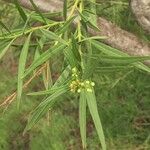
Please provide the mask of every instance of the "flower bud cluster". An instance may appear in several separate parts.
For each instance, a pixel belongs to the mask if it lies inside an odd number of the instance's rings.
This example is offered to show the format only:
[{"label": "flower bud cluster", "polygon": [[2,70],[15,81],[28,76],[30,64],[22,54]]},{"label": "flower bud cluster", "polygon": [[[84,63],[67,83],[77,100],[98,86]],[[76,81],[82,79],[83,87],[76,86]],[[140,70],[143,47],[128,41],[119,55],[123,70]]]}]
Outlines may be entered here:
[{"label": "flower bud cluster", "polygon": [[95,85],[95,83],[91,81],[87,80],[82,81],[79,76],[79,73],[77,69],[75,68],[73,68],[72,71],[72,80],[69,86],[72,93],[73,92],[76,93],[74,92],[80,93],[82,89],[84,89],[89,92],[92,92],[92,89]]}]

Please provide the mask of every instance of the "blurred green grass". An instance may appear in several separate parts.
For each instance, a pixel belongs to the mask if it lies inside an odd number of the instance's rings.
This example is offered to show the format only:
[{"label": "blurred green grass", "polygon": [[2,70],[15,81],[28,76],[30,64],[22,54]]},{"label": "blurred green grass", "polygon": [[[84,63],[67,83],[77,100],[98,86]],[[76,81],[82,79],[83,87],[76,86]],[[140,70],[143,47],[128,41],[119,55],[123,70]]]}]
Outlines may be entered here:
[{"label": "blurred green grass", "polygon": [[[115,150],[132,150],[141,149],[148,150],[150,145],[149,142],[150,138],[149,134],[150,128],[150,108],[149,110],[150,102],[150,85],[149,87],[150,80],[149,75],[143,73],[138,71],[133,72],[123,80],[118,83],[114,88],[109,88],[105,89],[102,87],[96,89],[98,105],[99,110],[107,140],[108,149]],[[29,132],[23,136],[22,133],[26,124],[29,113],[40,102],[41,98],[39,97],[32,97],[24,95],[23,100],[22,108],[18,113],[16,110],[16,104],[15,102],[10,106],[6,109],[1,109],[0,118],[0,149],[4,150],[8,150],[12,149],[17,150],[25,149],[38,150],[69,150],[67,149],[76,150],[81,150],[81,142],[79,133],[78,114],[78,102],[76,99],[72,99],[68,94],[65,98],[60,104],[56,105],[52,112],[49,113],[49,118],[45,117]],[[16,77],[11,75],[8,71],[3,68],[3,73],[0,74],[0,98],[1,100],[12,91],[13,87],[16,83]],[[97,136],[89,114],[87,118],[88,126],[87,124],[88,132],[88,140],[89,150],[97,150],[99,146]]]},{"label": "blurred green grass", "polygon": [[[137,70],[135,70],[123,79],[124,73],[112,73],[108,80],[115,83],[115,79],[119,77],[122,80],[113,86],[96,86],[97,99],[99,111],[102,121],[107,140],[108,150],[150,150],[150,85],[150,79],[148,74]],[[78,120],[78,100],[69,95],[68,94],[60,104],[56,105],[52,112],[49,112],[49,117],[44,118],[29,132],[23,136],[22,133],[26,124],[29,113],[42,99],[42,97],[31,97],[24,94],[23,98],[23,102],[20,112],[16,111],[16,106],[15,102],[6,109],[0,109],[0,150],[81,150],[81,143]],[[98,7],[98,14],[107,18],[118,25],[122,28],[134,33],[145,41],[149,42],[149,35],[146,35],[143,30],[139,27],[130,10],[128,5],[117,4],[109,6],[107,1]],[[0,102],[15,89],[17,83],[16,77],[13,73],[12,64],[4,66],[1,62],[0,67]],[[96,133],[89,114],[87,118],[88,124],[87,126],[88,130],[88,150],[95,150],[99,149],[98,140]],[[12,18],[11,13],[15,9],[11,6],[3,5],[4,3],[0,1],[0,11],[6,13],[1,13],[0,16],[4,20],[9,22]],[[100,83],[101,75],[97,75],[95,78],[95,83]],[[116,2],[124,2],[128,3],[128,0],[116,0]],[[38,88],[43,85],[38,84],[37,87],[32,86],[29,88]],[[8,20],[5,19],[7,15]]]}]

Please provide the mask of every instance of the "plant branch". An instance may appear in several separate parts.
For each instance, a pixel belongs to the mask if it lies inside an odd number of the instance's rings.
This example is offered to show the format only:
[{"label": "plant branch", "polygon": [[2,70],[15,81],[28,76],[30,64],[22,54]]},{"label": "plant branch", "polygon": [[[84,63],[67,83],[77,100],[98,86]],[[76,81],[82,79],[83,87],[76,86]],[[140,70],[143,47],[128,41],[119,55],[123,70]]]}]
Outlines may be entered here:
[{"label": "plant branch", "polygon": [[[111,46],[129,54],[129,55],[142,56],[146,56],[150,55],[150,45],[137,37],[135,35],[124,30],[107,20],[103,18],[99,17],[98,18],[98,25],[101,30],[101,32],[97,32],[92,29],[88,29],[92,36],[93,35],[96,36],[94,35],[106,36],[107,38],[103,40],[103,42]],[[47,12],[51,11],[52,12],[57,11],[61,11],[63,8],[63,4],[62,0],[54,0],[56,1],[50,0],[36,0],[35,3],[42,12]],[[32,6],[28,0],[19,0],[20,4],[24,7],[28,9],[32,9]],[[13,2],[13,0],[7,0],[7,1],[11,2],[9,1]],[[76,22],[75,25],[77,25]]]}]

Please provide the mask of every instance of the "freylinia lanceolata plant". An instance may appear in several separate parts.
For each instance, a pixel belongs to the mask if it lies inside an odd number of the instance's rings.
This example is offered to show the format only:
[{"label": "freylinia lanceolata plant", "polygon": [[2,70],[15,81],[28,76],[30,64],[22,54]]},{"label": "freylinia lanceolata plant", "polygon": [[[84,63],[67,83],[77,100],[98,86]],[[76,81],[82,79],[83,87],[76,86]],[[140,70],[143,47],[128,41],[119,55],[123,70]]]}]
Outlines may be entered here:
[{"label": "freylinia lanceolata plant", "polygon": [[[88,107],[91,115],[103,150],[106,150],[105,139],[99,115],[97,105],[94,89],[98,84],[93,81],[93,76],[98,73],[107,75],[107,73],[116,72],[124,70],[128,74],[132,69],[137,68],[145,71],[150,72],[150,68],[139,62],[150,58],[150,57],[131,57],[126,54],[104,44],[100,41],[104,38],[100,36],[92,37],[88,34],[88,28],[94,28],[97,32],[100,30],[96,22],[97,18],[96,11],[96,6],[97,4],[95,0],[90,0],[86,1],[82,0],[77,0],[71,1],[64,0],[64,7],[63,12],[47,14],[42,14],[38,9],[32,0],[30,0],[35,10],[34,12],[24,11],[16,0],[15,4],[23,21],[15,29],[11,30],[0,20],[0,25],[7,31],[0,35],[1,44],[0,47],[0,60],[6,53],[10,46],[17,43],[18,39],[24,40],[20,54],[18,72],[18,80],[17,91],[8,97],[1,105],[6,105],[11,103],[16,97],[17,101],[17,107],[19,108],[23,89],[28,87],[28,86],[35,77],[42,74],[45,87],[45,90],[37,92],[30,93],[27,95],[45,95],[47,96],[31,114],[28,121],[25,131],[30,130],[54,105],[57,101],[59,97],[67,93],[71,93],[74,95],[79,97],[79,117],[80,131],[83,148],[86,148],[86,112]],[[51,75],[51,60],[56,56],[63,60],[62,71],[55,82]],[[31,47],[35,52],[34,59],[29,67],[26,67],[27,60]],[[61,17],[63,20],[59,21]]]}]

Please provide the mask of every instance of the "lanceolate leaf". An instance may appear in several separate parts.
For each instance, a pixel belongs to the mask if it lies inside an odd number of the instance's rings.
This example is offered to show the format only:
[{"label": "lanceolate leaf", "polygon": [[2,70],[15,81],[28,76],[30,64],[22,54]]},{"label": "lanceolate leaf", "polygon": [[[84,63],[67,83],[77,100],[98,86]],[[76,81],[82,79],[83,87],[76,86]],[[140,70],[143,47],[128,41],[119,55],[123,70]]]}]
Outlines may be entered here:
[{"label": "lanceolate leaf", "polygon": [[42,54],[41,54],[39,58],[32,63],[34,64],[30,64],[32,65],[26,70],[24,75],[22,76],[24,77],[28,75],[30,73],[36,68],[40,65],[47,61],[48,59],[59,53],[63,51],[66,46],[67,45],[60,44],[62,45],[58,44],[54,46]]},{"label": "lanceolate leaf", "polygon": [[33,0],[29,0],[31,3],[36,12],[40,15],[44,22],[46,23],[46,21],[44,17],[41,12],[40,12],[38,8],[34,2]]},{"label": "lanceolate leaf", "polygon": [[33,62],[37,60],[40,56],[39,48],[36,48],[34,56]]},{"label": "lanceolate leaf", "polygon": [[111,47],[104,44],[95,40],[91,40],[92,45],[103,53],[111,56],[128,56],[128,55],[116,49],[112,48]]},{"label": "lanceolate leaf", "polygon": [[47,90],[43,91],[35,92],[27,94],[28,95],[34,96],[41,95],[45,95],[52,94],[56,92],[58,90],[64,89],[64,87],[66,87],[67,89],[68,85],[65,86],[65,85],[58,87],[53,87]]},{"label": "lanceolate leaf", "polygon": [[63,44],[68,45],[68,43],[56,34],[55,33],[48,30],[46,30],[42,29],[41,32],[48,38],[59,42]]},{"label": "lanceolate leaf", "polygon": [[108,37],[102,36],[95,36],[91,37],[88,37],[81,40],[80,42],[89,41],[87,40],[92,40],[96,39],[97,40],[106,39]]},{"label": "lanceolate leaf", "polygon": [[67,66],[63,71],[59,77],[56,81],[53,87],[58,87],[64,84],[68,83],[68,82],[70,79],[69,75],[70,71],[70,66]]},{"label": "lanceolate leaf", "polygon": [[25,65],[26,63],[27,57],[29,46],[30,39],[31,37],[31,33],[26,40],[22,49],[19,60],[18,76],[18,80],[17,91],[17,102],[18,100],[17,105],[19,109],[22,92],[23,81],[22,77],[24,73],[25,69]]},{"label": "lanceolate leaf", "polygon": [[77,41],[72,33],[71,39],[72,49],[72,53],[73,51],[74,55],[79,62],[81,61],[81,57],[78,50],[78,46]]},{"label": "lanceolate leaf", "polygon": [[0,50],[0,61],[2,58],[8,50],[11,45],[15,39],[11,40],[10,42],[4,49]]},{"label": "lanceolate leaf", "polygon": [[46,38],[47,37],[43,36],[38,40],[37,39],[37,44],[38,42],[35,52],[33,62],[37,60],[40,56],[40,52],[43,48],[45,41],[46,43]]},{"label": "lanceolate leaf", "polygon": [[131,64],[142,61],[150,60],[150,56],[112,56],[104,55],[94,54],[96,55],[92,55],[91,58],[92,59],[94,59],[99,62],[100,60],[100,62],[104,62],[110,64],[120,64],[124,65]]},{"label": "lanceolate leaf", "polygon": [[[65,86],[67,89],[68,85],[69,84],[67,84],[70,79],[68,76],[70,71],[70,67],[69,66],[65,68],[65,69],[56,81],[55,83],[50,89],[43,91],[35,92],[27,94],[33,96],[41,95],[45,95],[52,94],[58,90],[64,89]],[[64,86],[61,86],[62,85]]]},{"label": "lanceolate leaf", "polygon": [[97,67],[95,70],[95,72],[100,73],[109,73],[122,71],[126,70],[126,71],[130,69],[133,69],[135,67],[131,66],[113,66],[111,67]]},{"label": "lanceolate leaf", "polygon": [[140,69],[150,73],[150,67],[147,66],[142,63],[138,62],[139,63],[135,63],[134,66]]},{"label": "lanceolate leaf", "polygon": [[[91,23],[92,21],[94,25],[97,26],[97,19],[96,10],[96,6],[92,4],[90,4],[90,8],[92,13],[91,12],[90,17]],[[94,3],[96,3],[96,0],[90,0]],[[93,13],[95,14],[92,14]]]},{"label": "lanceolate leaf", "polygon": [[85,92],[83,89],[80,94],[79,107],[79,117],[80,131],[82,142],[83,148],[86,149],[86,97]]},{"label": "lanceolate leaf", "polygon": [[20,15],[25,22],[26,22],[27,18],[27,17],[24,11],[20,5],[18,0],[14,0],[14,5],[15,3],[16,7],[18,10],[20,14]]},{"label": "lanceolate leaf", "polygon": [[29,22],[31,18],[31,16],[33,12],[32,12],[27,16],[27,20],[25,22],[24,26],[22,30],[23,34],[24,34],[27,29],[30,25]]},{"label": "lanceolate leaf", "polygon": [[84,11],[82,12],[84,13],[80,13],[79,11],[79,13],[82,19],[89,27],[94,29],[95,30],[100,31],[100,30],[90,19],[88,12]]},{"label": "lanceolate leaf", "polygon": [[36,21],[43,23],[45,23],[46,20],[46,22],[47,24],[54,23],[54,21],[49,19],[45,18],[45,20],[43,20],[40,15],[36,13],[31,13],[33,14],[29,17],[33,20]]},{"label": "lanceolate leaf", "polygon": [[67,4],[68,0],[64,0],[63,9],[63,15],[65,21],[67,18]]},{"label": "lanceolate leaf", "polygon": [[65,56],[69,63],[72,68],[76,66],[78,66],[78,62],[77,59],[76,59],[71,47],[71,45],[67,47],[64,51]]},{"label": "lanceolate leaf", "polygon": [[61,34],[63,34],[68,28],[76,17],[77,16],[73,16],[73,17],[66,21],[56,32],[58,35]]},{"label": "lanceolate leaf", "polygon": [[140,56],[142,57],[134,56],[130,57],[132,56],[125,57],[121,57],[109,56],[101,56],[103,57],[99,57],[100,61],[107,63],[116,64],[129,64],[137,62],[146,60],[150,60],[150,56],[142,56],[144,57]]},{"label": "lanceolate leaf", "polygon": [[7,48],[8,44],[12,41],[10,40],[6,40],[8,39],[4,40],[0,40],[0,53],[6,46]]},{"label": "lanceolate leaf", "polygon": [[85,94],[86,94],[87,103],[92,117],[92,118],[98,134],[101,144],[102,148],[102,150],[106,150],[105,138],[102,127],[100,119],[98,112],[96,100],[94,92],[94,89],[93,92],[87,92],[87,90]]},{"label": "lanceolate leaf", "polygon": [[[94,40],[91,40],[92,45],[103,53],[108,55],[109,56],[113,56],[118,57],[116,56],[121,57],[119,56],[125,57],[129,57],[129,55],[116,49],[102,43]],[[134,66],[145,71],[150,72],[150,68],[147,66],[139,62],[135,63],[134,62]]]},{"label": "lanceolate leaf", "polygon": [[11,33],[11,32],[7,26],[0,20],[0,25],[4,28],[6,28],[4,29],[10,33]]},{"label": "lanceolate leaf", "polygon": [[64,88],[56,90],[56,92],[51,95],[42,102],[40,103],[38,107],[34,110],[28,121],[28,123],[25,129],[25,133],[27,130],[30,130],[42,117],[46,114],[48,110],[52,109],[53,106],[57,100],[57,98],[64,94],[68,91],[68,87],[64,87]]}]

